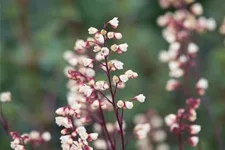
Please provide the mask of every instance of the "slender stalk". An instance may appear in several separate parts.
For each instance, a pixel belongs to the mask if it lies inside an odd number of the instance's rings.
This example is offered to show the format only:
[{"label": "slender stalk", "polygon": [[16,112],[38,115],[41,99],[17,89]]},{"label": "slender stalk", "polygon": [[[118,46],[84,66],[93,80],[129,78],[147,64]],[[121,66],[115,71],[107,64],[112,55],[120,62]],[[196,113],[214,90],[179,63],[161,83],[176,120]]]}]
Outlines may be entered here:
[{"label": "slender stalk", "polygon": [[112,150],[116,150],[112,140],[107,129],[105,120],[103,110],[102,109],[100,100],[98,98],[99,104],[99,111],[102,121],[101,119],[101,124],[103,128],[104,129],[108,139],[110,143],[111,147]]},{"label": "slender stalk", "polygon": [[184,144],[183,145],[182,135],[182,131],[181,124],[182,126],[183,113],[181,117],[180,116],[179,125],[178,138],[179,146],[179,150],[183,150]]},{"label": "slender stalk", "polygon": [[116,105],[115,96],[116,92],[112,92],[114,91],[112,87],[111,77],[110,75],[110,71],[108,65],[108,61],[107,57],[105,57],[106,69],[106,74],[108,79],[109,85],[109,89],[111,94],[114,112],[116,116],[116,117],[119,127],[121,138],[122,144],[121,148],[122,146],[122,150],[125,150],[125,144],[124,139],[123,126],[122,128],[123,124],[123,119],[124,118],[120,117],[118,110],[116,109]]}]

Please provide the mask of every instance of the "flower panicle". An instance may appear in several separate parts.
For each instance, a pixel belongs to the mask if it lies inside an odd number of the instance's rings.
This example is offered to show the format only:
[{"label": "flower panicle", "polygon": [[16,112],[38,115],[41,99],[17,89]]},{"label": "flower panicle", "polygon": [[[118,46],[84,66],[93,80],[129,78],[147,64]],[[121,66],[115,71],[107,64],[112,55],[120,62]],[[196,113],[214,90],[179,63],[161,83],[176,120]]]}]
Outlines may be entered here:
[{"label": "flower panicle", "polygon": [[[66,51],[63,56],[69,65],[65,69],[65,73],[69,80],[67,86],[69,90],[67,98],[68,105],[60,108],[56,110],[57,115],[56,119],[56,123],[64,128],[61,132],[64,136],[69,134],[68,138],[72,138],[73,141],[80,143],[79,141],[86,140],[86,141],[81,143],[86,143],[82,148],[88,145],[88,138],[77,137],[73,137],[69,131],[73,130],[74,135],[82,135],[74,131],[78,127],[88,125],[92,122],[94,122],[100,126],[105,141],[104,145],[111,148],[113,150],[116,148],[114,141],[112,140],[114,135],[109,134],[113,131],[116,131],[121,137],[122,142],[121,145],[123,150],[125,149],[124,137],[126,133],[125,131],[125,122],[123,119],[123,111],[134,108],[135,102],[142,103],[145,101],[146,97],[142,94],[137,95],[130,99],[118,100],[116,96],[118,89],[122,89],[126,87],[127,82],[138,77],[138,74],[132,70],[124,70],[124,64],[121,60],[111,59],[111,54],[122,54],[128,51],[128,43],[116,43],[109,46],[108,41],[116,41],[122,39],[123,35],[119,32],[113,30],[117,28],[119,24],[118,18],[114,17],[113,19],[105,23],[102,29],[99,29],[95,27],[91,27],[87,30],[91,37],[88,37],[86,41],[80,39],[75,42],[74,50]],[[110,123],[106,122],[104,115],[106,110],[115,114],[116,120],[115,126]],[[97,79],[96,74],[99,72],[104,72],[106,79]],[[94,145],[99,145],[97,143],[102,142],[100,138],[94,141]],[[117,75],[113,74],[117,71],[121,71],[124,73]],[[64,149],[73,146],[67,144]],[[86,132],[81,134],[87,137]],[[97,133],[90,136],[96,135]]]},{"label": "flower panicle", "polygon": [[[183,147],[182,135],[185,130],[189,132],[190,138],[186,139],[186,142],[195,147],[198,143],[199,140],[197,134],[201,131],[201,126],[193,124],[197,117],[196,111],[199,106],[201,101],[200,97],[204,95],[206,90],[208,89],[208,83],[207,79],[199,77],[197,70],[197,62],[196,60],[199,49],[198,45],[192,40],[194,34],[199,35],[204,32],[214,30],[216,27],[216,21],[212,18],[207,18],[202,15],[204,11],[202,5],[194,0],[179,0],[175,1],[165,0],[159,0],[160,6],[165,9],[165,8],[174,7],[175,11],[173,12],[169,12],[159,17],[157,21],[158,25],[164,28],[162,34],[164,38],[169,44],[168,50],[162,50],[159,54],[159,60],[163,63],[168,63],[170,79],[167,82],[166,86],[166,90],[170,92],[180,89],[184,90],[185,95],[186,99],[186,106],[178,110],[177,114],[170,114],[165,117],[165,121],[170,130],[176,134],[179,140],[179,144],[182,149],[182,145]],[[193,78],[189,75],[192,73],[195,80],[195,90],[194,94],[190,89],[192,88],[190,82]],[[197,97],[194,95],[198,95]]]}]

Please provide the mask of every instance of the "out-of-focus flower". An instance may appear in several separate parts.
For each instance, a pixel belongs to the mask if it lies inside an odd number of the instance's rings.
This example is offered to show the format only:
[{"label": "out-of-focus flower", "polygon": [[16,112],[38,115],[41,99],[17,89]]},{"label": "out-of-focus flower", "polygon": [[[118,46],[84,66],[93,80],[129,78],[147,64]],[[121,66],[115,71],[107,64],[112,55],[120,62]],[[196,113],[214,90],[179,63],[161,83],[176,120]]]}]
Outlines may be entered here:
[{"label": "out-of-focus flower", "polygon": [[0,101],[3,102],[8,102],[12,100],[11,96],[11,92],[7,91],[8,92],[4,92],[0,93]]},{"label": "out-of-focus flower", "polygon": [[199,141],[199,138],[197,136],[193,136],[189,138],[188,141],[191,146],[196,147]]},{"label": "out-of-focus flower", "polygon": [[134,132],[138,139],[142,139],[146,138],[148,133],[150,130],[150,124],[146,124],[148,123],[144,124],[137,124],[134,129]]}]

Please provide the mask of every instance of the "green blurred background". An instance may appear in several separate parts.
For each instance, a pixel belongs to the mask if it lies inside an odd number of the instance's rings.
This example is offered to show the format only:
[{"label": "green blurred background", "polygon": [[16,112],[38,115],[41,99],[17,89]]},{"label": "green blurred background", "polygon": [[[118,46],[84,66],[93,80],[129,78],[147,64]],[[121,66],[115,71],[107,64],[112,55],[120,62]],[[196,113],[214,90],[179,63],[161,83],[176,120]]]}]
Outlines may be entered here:
[{"label": "green blurred background", "polygon": [[[99,28],[107,21],[111,19],[115,16],[119,16],[120,24],[117,30],[123,33],[123,42],[127,42],[129,46],[128,52],[118,58],[125,63],[125,69],[131,69],[139,73],[139,78],[129,82],[127,87],[123,92],[123,97],[127,97],[134,96],[133,93],[143,93],[147,96],[147,100],[145,104],[136,105],[134,109],[125,115],[127,122],[131,123],[135,114],[145,112],[149,109],[154,109],[163,117],[167,114],[176,112],[176,110],[184,105],[183,94],[178,92],[168,93],[165,89],[165,85],[168,78],[168,70],[167,65],[161,64],[158,60],[158,55],[159,51],[169,46],[161,36],[161,29],[156,24],[156,20],[158,16],[164,14],[167,10],[160,9],[157,0],[2,0],[0,9],[1,13],[1,26],[0,75],[0,83],[1,91],[11,91],[13,96],[13,101],[3,106],[4,111],[9,120],[10,126],[13,129],[22,132],[28,132],[33,129],[43,131],[48,130],[52,133],[53,139],[49,144],[39,148],[49,150],[56,150],[60,149],[59,130],[54,121],[54,112],[57,107],[66,104],[66,77],[64,76],[63,69],[66,64],[62,57],[63,51],[73,48],[75,40],[81,38],[85,38],[88,36],[87,29],[91,26]],[[207,114],[206,108],[203,104],[198,111],[199,117],[197,121],[203,128],[200,134],[200,146],[196,148],[185,147],[185,150],[193,149],[206,150],[219,150],[219,146],[216,140],[214,132],[215,127],[219,132],[221,142],[225,144],[225,49],[223,43],[223,37],[218,33],[218,29],[213,32],[209,32],[202,35],[197,40],[201,50],[199,54],[200,66],[200,75],[208,79],[210,88],[207,92],[209,105],[213,116],[211,120]],[[224,0],[200,0],[205,10],[205,16],[215,18],[218,24],[221,25],[225,12],[225,4]],[[9,150],[10,139],[1,128],[0,133],[0,150]],[[177,149],[176,139],[174,135],[168,132],[168,142],[173,150]],[[129,150],[133,150],[134,145],[130,144]]]}]

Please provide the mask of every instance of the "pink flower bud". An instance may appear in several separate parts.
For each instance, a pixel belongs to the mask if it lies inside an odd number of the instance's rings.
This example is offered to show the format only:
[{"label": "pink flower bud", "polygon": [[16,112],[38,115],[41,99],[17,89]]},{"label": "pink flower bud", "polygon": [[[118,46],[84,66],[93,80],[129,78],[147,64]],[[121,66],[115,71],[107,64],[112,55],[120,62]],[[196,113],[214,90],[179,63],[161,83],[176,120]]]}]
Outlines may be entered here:
[{"label": "pink flower bud", "polygon": [[122,38],[122,34],[120,33],[115,33],[114,36],[117,40],[118,38],[118,40]]},{"label": "pink flower bud", "polygon": [[199,125],[193,125],[189,126],[190,135],[191,134],[198,134],[201,130],[201,126]]},{"label": "pink flower bud", "polygon": [[135,72],[131,70],[127,70],[125,73],[125,75],[129,76],[127,77],[132,79],[138,77],[138,74]]},{"label": "pink flower bud", "polygon": [[205,91],[208,87],[208,81],[206,79],[202,78],[200,79],[199,80],[196,85],[197,91],[198,89],[198,93],[201,95],[204,95],[205,93]]},{"label": "pink flower bud", "polygon": [[88,136],[88,140],[91,141],[96,140],[98,137],[98,133],[90,133]]},{"label": "pink flower bud", "polygon": [[197,109],[199,107],[200,103],[200,99],[196,99],[190,98],[186,100],[186,104],[187,104],[194,109]]},{"label": "pink flower bud", "polygon": [[56,114],[64,116],[65,115],[64,108],[65,107],[61,107],[56,110]]},{"label": "pink flower bud", "polygon": [[193,136],[188,139],[188,142],[192,147],[196,147],[199,141],[199,138],[197,136]]},{"label": "pink flower bud", "polygon": [[63,135],[67,134],[68,130],[69,129],[65,128],[63,129],[62,129],[60,133]]},{"label": "pink flower bud", "polygon": [[167,91],[172,91],[176,89],[180,84],[181,83],[177,80],[175,79],[171,79],[167,81],[166,87]]}]

